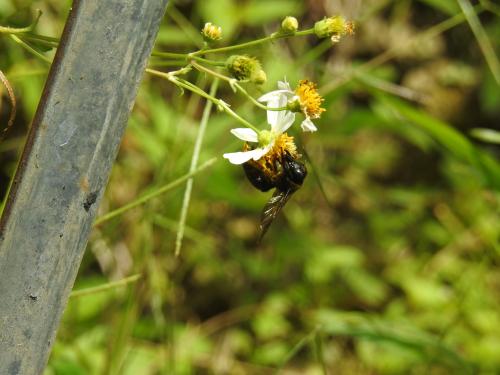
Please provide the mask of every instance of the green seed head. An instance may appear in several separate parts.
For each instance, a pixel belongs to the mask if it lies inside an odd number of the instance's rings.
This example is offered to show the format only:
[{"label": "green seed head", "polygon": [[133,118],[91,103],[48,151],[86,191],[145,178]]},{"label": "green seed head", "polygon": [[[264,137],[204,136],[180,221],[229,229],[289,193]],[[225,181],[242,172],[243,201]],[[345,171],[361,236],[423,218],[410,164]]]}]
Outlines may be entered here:
[{"label": "green seed head", "polygon": [[260,84],[266,82],[266,75],[262,68],[260,63],[258,59],[249,56],[243,55],[231,55],[226,61],[226,67],[230,74],[235,78],[239,80],[250,80],[251,82]]},{"label": "green seed head", "polygon": [[255,59],[251,57],[244,55],[231,55],[226,61],[226,67],[230,74],[235,78],[239,80],[244,80],[249,79],[253,71],[260,68],[260,63]]}]

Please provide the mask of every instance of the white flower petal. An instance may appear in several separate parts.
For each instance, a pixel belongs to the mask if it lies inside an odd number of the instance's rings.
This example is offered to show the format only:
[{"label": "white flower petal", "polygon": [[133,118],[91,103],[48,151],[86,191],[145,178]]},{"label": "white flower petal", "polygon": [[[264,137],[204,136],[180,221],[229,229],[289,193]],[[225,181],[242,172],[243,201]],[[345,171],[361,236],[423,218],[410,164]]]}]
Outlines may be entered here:
[{"label": "white flower petal", "polygon": [[272,142],[265,147],[263,148],[258,148],[251,151],[249,152],[255,152],[253,156],[252,155],[253,160],[258,160],[270,150],[274,142]]},{"label": "white flower petal", "polygon": [[258,135],[253,129],[247,128],[236,128],[230,130],[233,135],[242,140],[249,142],[258,142]]},{"label": "white flower petal", "polygon": [[279,89],[283,90],[292,91],[290,86],[285,77],[284,81],[278,81],[277,85]]},{"label": "white flower petal", "polygon": [[[273,130],[278,127],[278,125],[284,121],[283,118],[288,111],[283,110],[281,111],[275,111],[267,110],[267,116],[268,124],[270,124]],[[288,100],[287,96],[284,94],[280,94],[279,96],[275,97],[272,101],[268,101],[267,106],[270,108],[281,108],[286,107]]]},{"label": "white flower petal", "polygon": [[[242,152],[228,153],[223,154],[223,157],[227,159],[233,164],[238,164],[236,165],[242,164],[248,161],[253,158],[254,158],[254,160],[258,160],[263,154],[261,154],[263,150],[262,148],[258,148],[256,149]],[[260,155],[257,159],[254,157],[257,156]]]},{"label": "white flower petal", "polygon": [[278,123],[273,129],[275,133],[279,134],[283,133],[290,128],[293,124],[295,120],[295,114],[290,111],[281,111],[282,114]]},{"label": "white flower petal", "polygon": [[[283,111],[276,111],[268,110],[267,113],[267,121],[270,126],[271,124],[271,129],[272,129],[278,124],[279,118],[279,114]],[[267,106],[271,108],[279,108],[281,100],[279,96],[273,100],[268,102],[267,101]]]},{"label": "white flower petal", "polygon": [[[278,105],[281,109],[281,107],[286,107],[288,102],[289,98],[283,95],[280,98]],[[290,112],[291,111],[280,111],[278,115],[278,123],[280,123],[284,121],[284,117],[286,114]]]},{"label": "white flower petal", "polygon": [[260,102],[268,102],[285,94],[290,94],[289,90],[275,90],[273,91],[272,91],[263,95],[257,99]]},{"label": "white flower petal", "polygon": [[313,132],[317,131],[317,129],[316,127],[310,119],[311,118],[307,118],[301,123],[301,127],[304,132]]}]

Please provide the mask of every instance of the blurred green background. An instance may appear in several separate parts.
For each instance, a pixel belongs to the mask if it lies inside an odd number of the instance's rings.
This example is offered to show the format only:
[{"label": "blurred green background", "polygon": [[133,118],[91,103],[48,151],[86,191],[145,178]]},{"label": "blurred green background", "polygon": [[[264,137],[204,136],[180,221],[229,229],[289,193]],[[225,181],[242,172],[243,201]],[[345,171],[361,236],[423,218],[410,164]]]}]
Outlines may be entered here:
[{"label": "blurred green background", "polygon": [[[500,164],[499,133],[474,130],[484,128],[500,131],[500,88],[498,82],[500,47],[500,6],[494,1],[472,2],[480,30],[474,34],[459,5],[472,3],[468,0],[273,0],[180,0],[171,2],[156,43],[156,50],[180,52],[196,51],[201,42],[200,29],[206,21],[223,26],[223,46],[250,40],[275,32],[283,16],[295,15],[305,29],[326,15],[339,14],[357,22],[356,34],[332,47],[330,41],[309,37],[279,41],[246,51],[260,59],[269,79],[262,89],[248,88],[255,97],[275,88],[276,81],[286,76],[292,84],[304,77],[318,82],[326,107],[315,134],[294,134],[308,157],[309,177],[272,226],[260,246],[256,244],[260,211],[270,195],[256,190],[246,181],[242,170],[222,159],[221,153],[237,151],[242,145],[228,131],[237,125],[229,116],[213,111],[203,143],[200,162],[218,156],[216,164],[196,176],[181,256],[173,255],[184,185],[94,228],[74,289],[83,289],[140,273],[140,279],[128,285],[70,298],[45,375],[88,374],[275,374],[280,368],[284,374],[500,374],[500,273],[499,214]],[[145,76],[99,213],[104,214],[187,173],[205,101],[155,77]],[[18,117],[6,140],[0,143],[0,199],[4,199],[47,75],[48,66],[5,35],[0,35],[0,68],[13,84],[18,102]],[[44,12],[36,32],[59,38],[71,3],[66,0],[1,0],[0,25],[25,26],[41,8]],[[222,83],[217,94],[247,119],[262,124],[266,115]],[[208,90],[209,80],[192,72],[188,78]],[[0,123],[7,122],[10,105],[4,95]]]}]

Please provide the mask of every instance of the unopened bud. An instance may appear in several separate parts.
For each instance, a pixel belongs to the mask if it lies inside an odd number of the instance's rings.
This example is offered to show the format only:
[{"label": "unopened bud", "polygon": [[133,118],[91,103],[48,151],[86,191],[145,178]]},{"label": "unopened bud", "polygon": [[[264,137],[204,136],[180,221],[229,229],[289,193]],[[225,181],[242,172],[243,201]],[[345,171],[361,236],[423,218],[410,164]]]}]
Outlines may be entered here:
[{"label": "unopened bud", "polygon": [[332,16],[324,19],[315,23],[314,28],[315,33],[319,38],[323,38],[330,37],[334,43],[338,42],[340,38],[346,35],[352,35],[354,31],[354,26],[353,22],[347,21],[341,16]]},{"label": "unopened bud", "polygon": [[221,27],[211,24],[213,23],[207,22],[201,32],[205,41],[210,43],[221,39],[222,37],[222,31]]},{"label": "unopened bud", "polygon": [[285,33],[293,33],[297,31],[299,26],[298,20],[294,17],[290,16],[288,16],[282,21],[281,26],[281,30]]}]

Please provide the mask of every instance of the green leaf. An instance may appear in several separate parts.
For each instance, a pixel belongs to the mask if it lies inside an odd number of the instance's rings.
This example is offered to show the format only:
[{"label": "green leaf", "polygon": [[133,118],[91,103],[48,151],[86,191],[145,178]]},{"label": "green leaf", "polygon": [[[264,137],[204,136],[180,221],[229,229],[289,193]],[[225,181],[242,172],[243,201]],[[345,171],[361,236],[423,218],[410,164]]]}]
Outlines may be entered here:
[{"label": "green leaf", "polygon": [[499,144],[500,144],[500,132],[492,129],[480,128],[475,128],[471,130],[471,135],[476,138],[482,141],[490,143]]},{"label": "green leaf", "polygon": [[342,336],[353,337],[374,342],[385,343],[391,343],[403,348],[409,349],[421,354],[423,363],[425,363],[425,359],[435,361],[456,369],[457,373],[466,374],[472,373],[471,368],[469,363],[459,355],[456,351],[442,343],[440,338],[426,333],[415,327],[404,324],[384,320],[372,315],[357,313],[326,310],[319,310],[315,315],[314,319],[320,326],[322,331],[333,336]]},{"label": "green leaf", "polygon": [[483,176],[486,184],[495,189],[500,190],[500,164],[489,154],[475,147],[466,137],[456,130],[449,124],[430,115],[394,97],[389,97],[385,95],[375,94],[380,101],[393,111],[395,117],[403,123],[407,121],[425,131],[452,155],[462,161],[467,163],[476,168],[479,174]]}]

